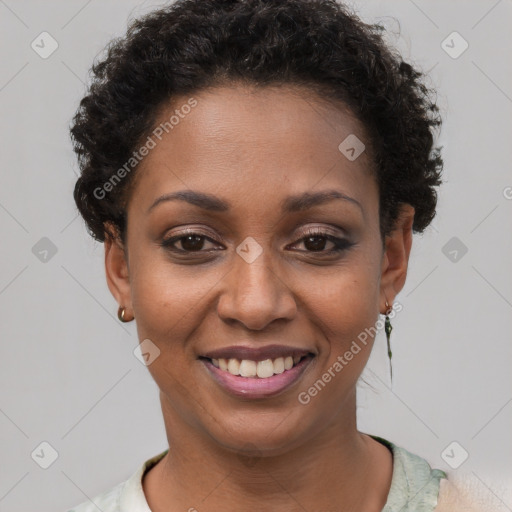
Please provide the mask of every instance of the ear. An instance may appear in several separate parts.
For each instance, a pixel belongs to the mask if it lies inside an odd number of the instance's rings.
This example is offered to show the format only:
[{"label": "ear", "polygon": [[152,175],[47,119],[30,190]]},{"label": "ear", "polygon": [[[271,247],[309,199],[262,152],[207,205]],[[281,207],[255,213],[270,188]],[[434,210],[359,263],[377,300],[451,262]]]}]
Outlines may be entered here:
[{"label": "ear", "polygon": [[407,273],[409,257],[412,244],[412,228],[415,211],[414,207],[408,204],[402,204],[399,216],[391,233],[386,237],[384,254],[382,259],[381,278],[381,312],[384,314],[386,310],[385,301],[391,306],[396,296],[404,286]]},{"label": "ear", "polygon": [[133,311],[131,299],[128,262],[125,256],[125,252],[120,238],[117,231],[112,225],[105,229],[106,234],[104,243],[105,251],[105,267],[107,283],[112,294],[120,306],[125,307],[128,315],[133,317]]}]

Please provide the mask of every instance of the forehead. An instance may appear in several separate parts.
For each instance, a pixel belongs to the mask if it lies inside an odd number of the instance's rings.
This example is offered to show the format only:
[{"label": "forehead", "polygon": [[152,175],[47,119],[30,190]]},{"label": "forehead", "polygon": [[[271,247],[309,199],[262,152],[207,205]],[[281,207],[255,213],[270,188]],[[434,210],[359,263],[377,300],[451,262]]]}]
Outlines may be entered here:
[{"label": "forehead", "polygon": [[350,159],[338,148],[345,140],[367,142],[364,127],[342,104],[336,105],[319,97],[312,91],[301,87],[279,86],[260,88],[244,86],[212,88],[186,97],[182,96],[161,107],[154,128],[163,127],[161,140],[152,136],[156,143],[139,166],[132,197],[137,196],[136,205],[148,207],[158,195],[187,188],[215,193],[227,198],[234,204],[255,195],[269,200],[285,195],[336,187],[362,202],[376,190],[371,160],[367,149],[355,160]]}]

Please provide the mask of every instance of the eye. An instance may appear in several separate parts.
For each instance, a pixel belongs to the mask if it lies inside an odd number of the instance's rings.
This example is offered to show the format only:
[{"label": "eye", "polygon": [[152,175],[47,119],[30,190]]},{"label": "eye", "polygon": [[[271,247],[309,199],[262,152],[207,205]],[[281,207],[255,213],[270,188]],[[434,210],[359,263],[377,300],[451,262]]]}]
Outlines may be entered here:
[{"label": "eye", "polygon": [[[213,250],[220,250],[218,245],[209,237],[201,233],[193,231],[188,231],[163,240],[160,245],[170,251],[177,253],[201,253],[210,252]],[[306,235],[291,246],[302,243],[306,249],[299,252],[327,254],[332,254],[341,252],[349,248],[354,244],[345,239],[337,237],[327,232],[317,229],[306,231]],[[329,243],[333,246],[327,250],[324,249]],[[209,249],[205,247],[209,243],[214,246]],[[181,248],[176,246],[181,244]]]},{"label": "eye", "polygon": [[[327,232],[318,229],[314,229],[307,232],[305,237],[301,238],[298,242],[303,244],[306,249],[307,250],[302,252],[310,252],[326,254],[331,254],[341,252],[347,249],[354,244],[348,241],[348,240],[337,237]],[[330,242],[333,246],[331,249],[325,250],[325,246]]]},{"label": "eye", "polygon": [[[188,232],[165,239],[161,242],[161,246],[169,250],[182,253],[199,252],[209,252],[204,250],[203,250],[206,241],[213,243],[211,239],[205,235],[197,232]],[[176,243],[181,244],[182,249],[175,246]]]}]

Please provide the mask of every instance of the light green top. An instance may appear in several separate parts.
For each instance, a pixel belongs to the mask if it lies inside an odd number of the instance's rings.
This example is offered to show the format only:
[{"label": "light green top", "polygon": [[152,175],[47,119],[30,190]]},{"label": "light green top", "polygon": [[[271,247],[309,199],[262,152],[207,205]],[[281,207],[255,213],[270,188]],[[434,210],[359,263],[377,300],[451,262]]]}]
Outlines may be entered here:
[{"label": "light green top", "polygon": [[441,478],[447,478],[446,472],[438,469],[432,469],[426,460],[380,437],[371,435],[371,437],[385,445],[393,452],[393,467],[392,480],[385,507],[381,512],[433,512],[437,504]]},{"label": "light green top", "polygon": [[[371,435],[371,437],[389,448],[393,456],[393,470],[391,484],[386,504],[381,512],[433,512],[437,504],[441,478],[447,478],[446,472],[438,469],[432,469],[426,460],[380,437]],[[66,512],[96,512],[100,510],[104,512],[151,512],[143,491],[142,482],[143,475],[147,471],[167,454],[168,450],[165,451],[145,461],[139,469],[126,481],[86,502],[85,502]]]}]

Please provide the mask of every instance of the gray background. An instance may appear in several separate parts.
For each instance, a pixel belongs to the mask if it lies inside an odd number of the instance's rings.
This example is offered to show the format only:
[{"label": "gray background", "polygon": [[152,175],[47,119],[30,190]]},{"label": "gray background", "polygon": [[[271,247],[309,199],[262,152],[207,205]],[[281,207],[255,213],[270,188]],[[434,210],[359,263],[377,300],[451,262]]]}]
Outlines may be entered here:
[{"label": "gray background", "polygon": [[[128,17],[148,12],[157,2],[98,0],[25,1],[0,0],[1,67],[0,78],[1,134],[0,243],[0,437],[0,511],[54,511],[67,509],[128,478],[144,460],[167,448],[156,387],[147,370],[133,354],[137,338],[134,324],[122,325],[116,318],[117,306],[105,283],[102,246],[88,237],[71,198],[77,170],[68,135],[69,123],[83,94],[91,62],[112,36],[123,34]],[[392,30],[388,37],[410,61],[430,72],[446,122],[439,141],[444,147],[445,171],[436,220],[423,236],[415,236],[406,286],[397,298],[404,308],[393,320],[394,384],[390,390],[384,332],[380,332],[364,377],[373,388],[360,384],[358,418],[360,430],[382,436],[426,458],[435,467],[467,476],[497,511],[512,510],[511,458],[512,389],[510,385],[512,313],[511,229],[512,219],[512,162],[511,1],[388,1],[359,1],[354,4],[365,22],[380,21]],[[49,32],[60,46],[45,60],[30,47],[43,30]],[[456,58],[447,54],[441,43],[455,30],[470,44],[467,50]],[[48,442],[59,456],[46,470],[39,466],[50,461],[51,449],[40,443]],[[457,53],[463,46],[457,35],[446,42]],[[470,456],[456,469],[451,469],[463,459],[464,449]]]}]

